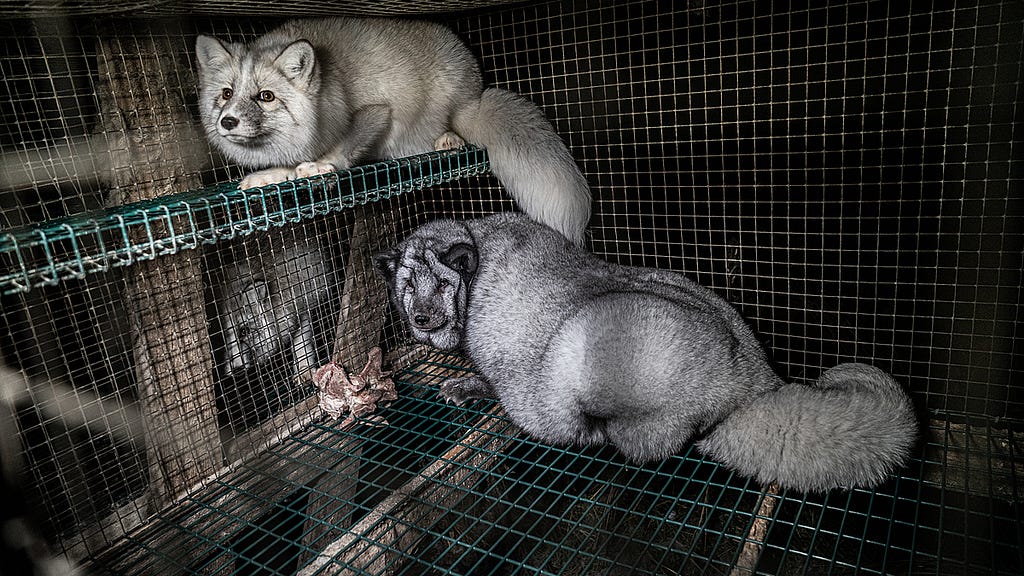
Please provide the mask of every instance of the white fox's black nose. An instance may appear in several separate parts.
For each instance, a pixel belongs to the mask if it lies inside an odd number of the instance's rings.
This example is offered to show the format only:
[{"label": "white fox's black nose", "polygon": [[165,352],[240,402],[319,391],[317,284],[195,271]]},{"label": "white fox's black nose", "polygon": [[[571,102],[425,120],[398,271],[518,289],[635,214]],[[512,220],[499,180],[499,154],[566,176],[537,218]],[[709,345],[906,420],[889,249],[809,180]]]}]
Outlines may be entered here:
[{"label": "white fox's black nose", "polygon": [[231,130],[236,127],[239,123],[239,119],[235,117],[231,116],[225,116],[221,118],[220,123],[222,127],[228,130]]},{"label": "white fox's black nose", "polygon": [[418,314],[414,316],[414,323],[419,327],[428,327],[431,322],[431,317],[425,314]]}]

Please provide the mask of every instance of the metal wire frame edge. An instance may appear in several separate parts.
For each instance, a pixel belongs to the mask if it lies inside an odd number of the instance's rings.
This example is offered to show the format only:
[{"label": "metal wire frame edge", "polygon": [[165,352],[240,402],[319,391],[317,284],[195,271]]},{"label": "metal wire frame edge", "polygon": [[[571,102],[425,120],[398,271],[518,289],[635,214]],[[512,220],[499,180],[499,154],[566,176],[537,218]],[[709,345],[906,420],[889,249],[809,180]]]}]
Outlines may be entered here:
[{"label": "metal wire frame edge", "polygon": [[[91,274],[218,242],[348,209],[467,177],[490,173],[487,151],[471,144],[455,150],[432,152],[355,167],[350,169],[246,190],[237,190],[237,182],[225,183],[172,195],[84,213],[0,232],[0,256],[12,258],[13,270],[0,273],[0,290],[5,295],[28,291],[35,287],[56,285],[63,279],[82,279]],[[38,248],[45,254],[45,264],[32,266],[25,255],[28,250]],[[60,258],[54,246],[60,242],[70,243],[70,257]],[[227,221],[215,223],[214,210],[222,210]],[[104,239],[104,232],[120,232],[114,243]],[[128,230],[144,232],[142,241],[134,241]],[[243,217],[232,219],[231,209],[242,208]],[[95,240],[95,248],[84,247],[86,237]],[[284,207],[284,200],[294,201],[294,206]],[[154,230],[158,225],[167,227],[162,231]]]}]

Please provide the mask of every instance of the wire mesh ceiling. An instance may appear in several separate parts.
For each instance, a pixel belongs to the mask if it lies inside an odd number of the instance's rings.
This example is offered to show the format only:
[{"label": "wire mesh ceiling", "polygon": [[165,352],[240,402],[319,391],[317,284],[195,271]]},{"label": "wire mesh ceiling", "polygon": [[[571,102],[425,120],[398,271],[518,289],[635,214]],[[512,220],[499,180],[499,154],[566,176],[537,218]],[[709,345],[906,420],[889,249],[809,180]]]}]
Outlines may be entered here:
[{"label": "wire mesh ceiling", "polygon": [[461,12],[517,4],[506,0],[445,0],[437,2],[413,2],[406,0],[359,0],[340,2],[328,2],[317,0],[290,0],[286,2],[270,2],[255,0],[107,0],[100,2],[89,0],[2,0],[0,4],[0,16],[24,16],[143,15],[147,16],[162,15],[256,15],[297,17],[302,16],[335,16],[342,15],[365,16],[409,16]]}]

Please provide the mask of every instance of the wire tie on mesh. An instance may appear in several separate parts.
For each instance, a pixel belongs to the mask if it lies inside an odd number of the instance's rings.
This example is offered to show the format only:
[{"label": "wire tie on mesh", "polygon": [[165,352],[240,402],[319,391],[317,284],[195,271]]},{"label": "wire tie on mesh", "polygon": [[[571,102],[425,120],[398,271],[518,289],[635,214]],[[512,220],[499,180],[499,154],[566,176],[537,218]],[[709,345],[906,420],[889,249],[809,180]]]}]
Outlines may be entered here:
[{"label": "wire tie on mesh", "polygon": [[382,183],[382,175],[385,176],[385,181],[389,181],[387,167],[379,164],[367,168],[364,172],[364,185],[357,198],[360,205],[365,205],[371,202],[378,201],[381,197],[381,188],[386,187]]},{"label": "wire tie on mesh", "polygon": [[[309,216],[314,217],[320,215],[326,214],[326,203],[319,201],[314,193],[314,187],[310,186],[306,188],[309,198],[308,206]],[[327,199],[327,192],[329,189],[327,181],[330,176],[336,178],[336,172],[331,172],[333,173],[321,175],[321,180],[322,186],[320,189],[323,198]],[[297,202],[297,206],[301,206],[304,204]]]},{"label": "wire tie on mesh", "polygon": [[[269,209],[267,199],[267,193],[276,190],[280,202],[281,196],[280,182],[272,185],[273,189],[268,191],[267,187],[259,188],[257,192],[259,199],[263,217],[262,219],[255,218],[250,214],[247,221],[261,231],[266,231],[273,220],[273,211]],[[262,226],[255,220],[262,220],[264,224]]]},{"label": "wire tie on mesh", "polygon": [[140,246],[139,249],[140,255],[144,257],[141,259],[150,260],[155,259],[157,255],[156,250],[154,234],[148,211],[141,212],[148,245],[148,256],[144,251],[147,246]]},{"label": "wire tie on mesh", "polygon": [[96,241],[99,247],[99,257],[94,257],[90,259],[90,263],[95,267],[92,271],[97,272],[105,272],[109,270],[110,266],[106,257],[108,253],[106,244],[103,238],[103,228],[96,219],[92,218],[87,221],[95,235]]},{"label": "wire tie on mesh", "polygon": [[352,172],[347,170],[343,175],[339,174],[338,186],[335,192],[337,201],[337,211],[343,211],[346,207],[346,203],[345,201],[346,195],[343,189],[342,175],[348,183],[348,187],[351,188],[352,184]]},{"label": "wire tie on mesh", "polygon": [[[124,215],[116,214],[115,218],[118,222],[118,228],[121,232],[122,239],[124,243],[125,249],[116,251],[113,255],[117,257],[119,262],[123,265],[127,266],[134,262],[134,254],[131,248],[131,244],[127,230],[127,225],[123,216]],[[124,257],[120,256],[123,252]]]},{"label": "wire tie on mesh", "polygon": [[417,190],[419,185],[423,178],[422,163],[419,164],[419,175],[415,171],[417,166],[410,162],[408,163],[400,163],[397,168],[398,185],[389,188],[389,190],[393,190],[396,195],[409,191]]},{"label": "wire tie on mesh", "polygon": [[236,233],[233,216],[232,205],[227,193],[222,192],[217,195],[223,200],[227,221],[225,225],[227,232],[223,239],[230,240],[235,239]]},{"label": "wire tie on mesh", "polygon": [[462,153],[460,150],[446,154],[439,158],[439,168],[441,171],[439,178],[442,182],[448,179],[453,179],[456,174],[461,172],[461,163],[460,158]]},{"label": "wire tie on mesh", "polygon": [[80,247],[77,236],[74,229],[70,224],[65,223],[60,226],[68,232],[68,238],[71,243],[72,249],[74,256],[74,261],[67,263],[63,268],[67,270],[74,279],[85,279],[86,272]]},{"label": "wire tie on mesh", "polygon": [[383,198],[388,198],[399,195],[403,192],[406,187],[406,181],[411,186],[411,178],[404,178],[402,168],[410,163],[404,162],[400,159],[396,159],[393,163],[390,164],[384,172],[385,184],[380,186],[380,175],[378,175],[378,185],[376,191],[377,193],[375,199]]},{"label": "wire tie on mesh", "polygon": [[438,163],[440,159],[439,153],[436,152],[431,155],[429,162],[415,166],[410,166],[410,175],[412,176],[414,169],[416,175],[413,177],[416,183],[414,189],[419,190],[429,186],[434,183],[434,179],[438,175],[441,168]]},{"label": "wire tie on mesh", "polygon": [[[309,186],[308,182],[301,182],[294,180],[283,184],[277,188],[277,206],[281,220],[278,222],[270,222],[277,226],[282,226],[287,223],[292,222],[298,222],[302,218],[296,219],[291,213],[299,214],[300,205],[298,195],[298,190],[300,186]],[[283,197],[285,192],[284,188],[290,189],[290,196],[295,202],[295,208],[290,208],[285,206]]]},{"label": "wire tie on mesh", "polygon": [[242,197],[244,212],[244,219],[236,224],[237,228],[244,236],[253,231],[253,214],[252,212],[251,199],[262,192],[258,189],[254,191],[242,191]]},{"label": "wire tie on mesh", "polygon": [[[288,209],[293,213],[292,217],[287,220],[292,223],[297,223],[303,220],[302,210],[304,203],[300,201],[299,194],[300,186],[292,186],[292,197],[294,200],[294,208]],[[305,189],[309,195],[310,199],[309,205],[313,203],[313,191],[314,187],[311,180],[302,184],[301,188]],[[319,181],[323,187],[324,181],[323,175],[319,175]]]},{"label": "wire tie on mesh", "polygon": [[13,251],[16,256],[18,265],[20,270],[20,276],[23,280],[23,284],[19,284],[16,279],[19,275],[12,275],[10,280],[12,285],[16,288],[16,291],[25,292],[29,291],[31,287],[31,283],[28,268],[26,265],[17,237],[12,234],[6,234],[13,246]]},{"label": "wire tie on mesh", "polygon": [[428,153],[426,162],[413,163],[411,162],[401,163],[398,172],[399,184],[394,188],[397,194],[414,191],[422,188],[424,179],[424,164],[429,165],[432,161]]},{"label": "wire tie on mesh", "polygon": [[[358,204],[362,204],[366,202],[358,202],[355,187],[355,179],[353,178],[351,182],[351,204],[347,207],[353,207]],[[360,179],[365,190],[367,184],[365,170],[361,166],[358,170],[358,174]]]},{"label": "wire tie on mesh", "polygon": [[194,249],[198,247],[201,242],[199,231],[201,228],[196,224],[195,214],[193,207],[190,203],[186,203],[186,212],[191,233],[187,237],[192,241],[188,244],[183,242],[183,246],[189,249]]},{"label": "wire tie on mesh", "polygon": [[[336,172],[333,174],[334,180],[334,186],[333,190],[337,191],[340,197],[342,188],[343,182],[342,183],[343,176],[347,177],[347,173],[345,174]],[[331,197],[329,196],[331,189],[325,191],[324,200],[325,198],[325,208],[329,211],[331,208],[329,198]]]},{"label": "wire tie on mesh", "polygon": [[51,286],[56,284],[58,280],[57,274],[56,264],[52,253],[47,235],[43,230],[35,230],[40,238],[40,244],[43,248],[47,262],[46,269],[48,267],[53,277],[47,278],[45,269],[41,270],[39,275],[42,281],[42,285],[46,285]]},{"label": "wire tie on mesh", "polygon": [[170,207],[166,204],[157,208],[157,213],[163,212],[163,217],[167,224],[169,237],[165,239],[161,239],[154,242],[154,255],[158,249],[160,255],[175,254],[178,250],[178,241],[176,231],[174,227]]}]

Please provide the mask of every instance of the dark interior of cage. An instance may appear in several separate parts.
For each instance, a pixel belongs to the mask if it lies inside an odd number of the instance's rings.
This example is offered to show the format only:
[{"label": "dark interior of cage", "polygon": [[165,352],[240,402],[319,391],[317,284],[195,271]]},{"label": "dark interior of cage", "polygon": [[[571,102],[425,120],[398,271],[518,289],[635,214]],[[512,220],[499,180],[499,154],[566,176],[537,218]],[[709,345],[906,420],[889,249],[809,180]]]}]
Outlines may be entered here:
[{"label": "dark interior of cage", "polygon": [[[811,382],[840,361],[864,361],[888,371],[911,393],[923,427],[911,462],[879,487],[807,494],[764,487],[691,450],[639,467],[609,447],[546,446],[519,431],[493,400],[453,406],[436,397],[439,383],[474,370],[464,357],[415,344],[391,306],[371,258],[434,218],[468,218],[518,209],[488,170],[485,152],[471,148],[394,160],[244,193],[231,185],[246,172],[208,151],[197,123],[193,47],[197,32],[248,41],[280,21],[264,16],[117,15],[17,16],[4,22],[2,169],[3,314],[5,511],[34,522],[52,550],[93,573],[384,574],[1017,574],[1024,570],[1020,441],[1022,227],[1020,106],[1024,9],[1016,2],[982,1],[946,7],[863,2],[801,6],[773,3],[545,2],[416,15],[452,26],[479,60],[485,83],[522,93],[542,108],[588,179],[594,199],[586,246],[608,262],[675,270],[722,295],[747,318],[785,381]],[[363,369],[378,346],[399,398],[369,418],[328,417],[309,372],[334,361],[352,374]],[[254,296],[274,281],[290,287],[269,311]],[[235,360],[255,353],[265,360],[256,365]],[[305,310],[301,327],[288,314]]]}]

